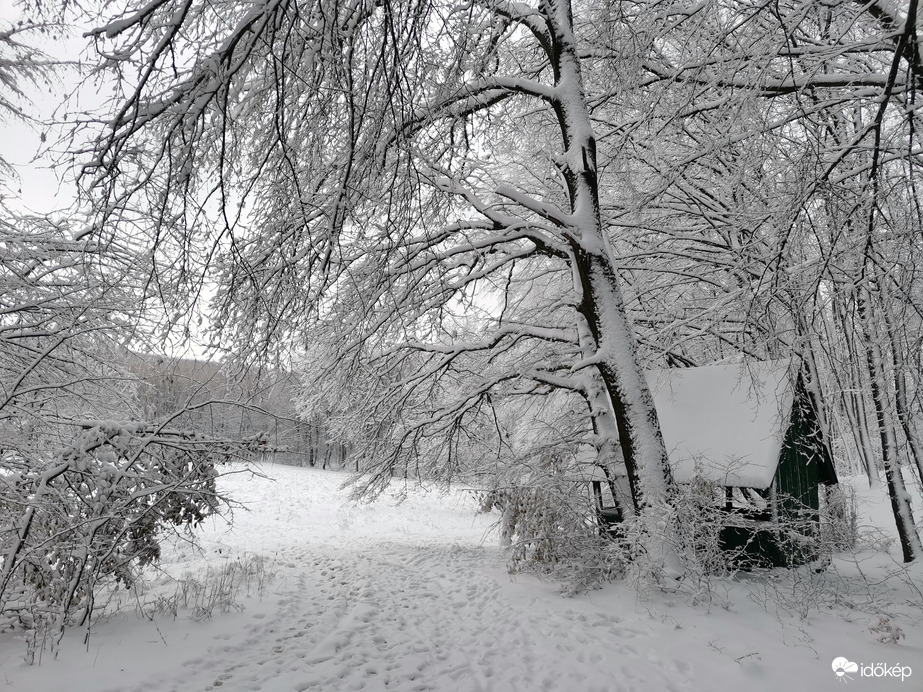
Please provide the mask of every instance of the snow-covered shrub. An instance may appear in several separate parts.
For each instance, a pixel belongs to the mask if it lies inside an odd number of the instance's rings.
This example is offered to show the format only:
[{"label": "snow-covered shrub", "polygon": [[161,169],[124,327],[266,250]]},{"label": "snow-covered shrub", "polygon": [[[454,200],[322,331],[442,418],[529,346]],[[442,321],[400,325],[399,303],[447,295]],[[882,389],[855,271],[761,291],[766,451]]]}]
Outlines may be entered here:
[{"label": "snow-covered shrub", "polygon": [[[826,566],[837,543],[833,536],[843,536],[841,528],[817,528],[814,509],[804,508],[800,511],[793,498],[779,498],[785,509],[780,517],[773,517],[767,500],[753,491],[733,489],[732,509],[726,508],[726,488],[697,477],[692,483],[676,486],[673,490],[670,505],[627,519],[621,527],[628,579],[640,594],[660,589],[682,592],[690,597],[693,603],[727,605],[727,578],[743,571],[759,570],[786,565],[806,573],[806,580]],[[680,579],[668,572],[665,553],[676,558],[682,569]],[[805,592],[814,588],[813,582],[797,590]],[[845,516],[848,524],[850,514],[835,512],[836,516]]]},{"label": "snow-covered shrub", "polygon": [[[566,455],[549,455],[545,462],[527,465],[529,471],[482,494],[481,511],[497,510],[502,514],[498,526],[502,545],[509,546],[509,565],[512,572],[527,571],[548,576],[563,583],[565,591],[573,592],[597,587],[613,579],[626,577],[640,594],[659,589],[684,589],[696,603],[711,603],[720,599],[720,577],[737,571],[740,552],[722,550],[721,533],[728,520],[723,508],[723,489],[700,478],[691,484],[674,488],[670,504],[626,519],[611,529],[601,523],[585,476]],[[678,583],[675,578],[681,571],[682,579]]]},{"label": "snow-covered shrub", "polygon": [[495,482],[494,487],[480,494],[480,508],[482,512],[497,511],[501,514],[497,525],[501,544],[508,549],[508,567],[512,573],[527,572],[547,577],[560,582],[565,592],[574,593],[597,587],[621,574],[624,568],[623,551],[615,550],[611,538],[605,537],[598,522],[589,486],[574,466],[572,455],[547,453],[519,460],[519,464],[511,465]]},{"label": "snow-covered shrub", "polygon": [[68,622],[85,623],[93,614],[95,589],[109,580],[131,587],[142,567],[160,557],[160,536],[165,529],[193,527],[219,509],[220,500],[215,488],[216,465],[259,444],[255,440],[229,446],[192,434],[131,423],[103,422],[86,424],[72,444],[43,463],[6,456],[0,462],[0,629],[19,626],[33,639],[61,631]]},{"label": "snow-covered shrub", "polygon": [[501,543],[509,548],[509,567],[511,572],[529,572],[548,576],[563,583],[565,591],[574,592],[595,588],[619,574],[623,566],[607,539],[601,537],[589,499],[574,483],[511,487],[494,490],[486,494],[481,506],[482,511],[498,510],[502,513],[500,524]]},{"label": "snow-covered shrub", "polygon": [[821,529],[820,540],[821,550],[826,553],[830,553],[840,550],[847,550],[855,547],[859,537],[858,510],[854,488],[838,484],[829,488],[824,495],[825,501],[821,507]]},{"label": "snow-covered shrub", "polygon": [[[628,580],[639,594],[643,595],[661,589],[685,592],[695,604],[725,603],[726,594],[722,594],[721,579],[737,570],[738,551],[728,551],[722,548],[721,532],[727,521],[727,515],[717,500],[723,493],[723,489],[708,481],[696,477],[693,482],[673,489],[671,504],[626,519],[620,528],[621,540],[614,546],[622,555]],[[673,566],[666,557],[678,561],[682,568],[680,580],[670,571]]]},{"label": "snow-covered shrub", "polygon": [[832,493],[822,507],[819,531],[814,509],[799,507],[793,498],[779,498],[785,509],[780,517],[772,517],[768,499],[749,489],[733,490],[733,509],[726,509],[726,488],[700,477],[672,489],[669,503],[627,518],[611,529],[601,525],[586,483],[580,483],[572,464],[563,459],[530,465],[516,477],[510,475],[480,496],[481,511],[499,511],[498,528],[501,544],[509,548],[509,565],[512,572],[525,571],[546,575],[562,583],[566,591],[586,590],[616,578],[625,578],[641,596],[663,590],[685,594],[693,604],[728,606],[729,578],[743,571],[760,570],[780,565],[798,566],[792,580],[792,596],[778,597],[801,613],[800,603],[814,603],[818,579],[814,576],[829,564],[831,555],[852,538],[856,520],[854,507],[848,496]]}]

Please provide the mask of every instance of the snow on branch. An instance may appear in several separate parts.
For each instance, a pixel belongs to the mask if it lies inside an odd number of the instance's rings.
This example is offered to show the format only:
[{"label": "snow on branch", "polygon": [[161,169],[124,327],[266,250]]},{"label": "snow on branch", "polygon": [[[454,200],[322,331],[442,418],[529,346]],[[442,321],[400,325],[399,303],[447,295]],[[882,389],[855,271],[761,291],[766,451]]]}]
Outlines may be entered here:
[{"label": "snow on branch", "polygon": [[454,357],[461,354],[479,351],[486,351],[491,349],[504,339],[511,337],[518,339],[531,338],[551,342],[558,342],[572,344],[576,344],[576,333],[570,329],[520,324],[507,324],[500,327],[493,332],[490,337],[479,341],[458,341],[448,344],[417,342],[410,341],[401,346],[424,352],[450,355]]},{"label": "snow on branch", "polygon": [[[882,88],[888,85],[889,79],[887,74],[876,72],[854,73],[808,73],[775,78],[763,77],[756,80],[747,76],[713,77],[693,73],[689,66],[678,69],[667,69],[646,60],[643,64],[645,69],[654,74],[655,78],[642,84],[642,87],[657,81],[687,82],[719,89],[743,89],[752,90],[766,97],[780,96],[797,93],[816,88],[821,89],[868,87]],[[907,80],[900,78],[895,81],[895,87],[900,91],[908,86]]]},{"label": "snow on branch", "polygon": [[525,95],[540,99],[548,103],[556,102],[558,95],[554,88],[524,77],[506,77],[498,75],[460,86],[451,96],[441,98],[417,110],[403,122],[400,131],[403,136],[409,136],[439,120],[462,120],[480,111],[490,108],[515,95]]},{"label": "snow on branch", "polygon": [[550,47],[552,39],[545,17],[533,7],[521,2],[506,0],[475,0],[478,5],[502,17],[525,27],[533,34],[543,47]]},{"label": "snow on branch", "polygon": [[[527,236],[545,254],[564,258],[568,258],[568,250],[550,233],[544,233],[536,224],[524,221],[515,216],[505,213],[486,203],[469,187],[456,180],[441,176],[434,179],[434,183],[439,189],[462,198],[479,213],[491,222],[493,230],[505,229],[513,235],[504,235],[503,240]],[[552,205],[547,205],[520,194],[507,186],[502,186],[493,191],[498,195],[503,196],[532,211],[537,211],[522,201],[530,201],[547,214],[536,212],[554,222],[552,216],[565,217],[563,213]],[[516,195],[522,196],[522,200],[514,199]],[[506,195],[504,191],[511,192]]]},{"label": "snow on branch", "polygon": [[572,215],[566,214],[556,206],[533,198],[509,186],[504,185],[496,188],[495,192],[500,195],[556,224],[561,227],[567,228],[571,228],[575,225],[575,221]]},{"label": "snow on branch", "polygon": [[104,34],[106,38],[114,38],[128,29],[135,27],[147,21],[156,11],[171,0],[153,0],[146,5],[129,16],[114,20],[100,27],[95,28],[83,34],[84,37],[90,37],[94,38]]}]

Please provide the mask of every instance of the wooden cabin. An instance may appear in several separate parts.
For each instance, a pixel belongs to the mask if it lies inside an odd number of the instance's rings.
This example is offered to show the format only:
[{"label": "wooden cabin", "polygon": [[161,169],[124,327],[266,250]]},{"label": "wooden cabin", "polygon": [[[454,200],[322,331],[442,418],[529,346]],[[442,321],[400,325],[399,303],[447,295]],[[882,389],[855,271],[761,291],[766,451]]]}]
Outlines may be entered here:
[{"label": "wooden cabin", "polygon": [[[829,449],[802,380],[790,361],[770,361],[651,371],[645,374],[652,392],[675,482],[687,484],[699,478],[722,490],[721,501],[728,519],[721,533],[722,547],[739,553],[742,565],[785,566],[802,563],[814,558],[813,539],[819,524],[820,487],[838,483]],[[609,471],[615,483],[598,474],[591,480],[600,524],[607,530],[621,517],[613,490],[626,483],[624,466]]]}]

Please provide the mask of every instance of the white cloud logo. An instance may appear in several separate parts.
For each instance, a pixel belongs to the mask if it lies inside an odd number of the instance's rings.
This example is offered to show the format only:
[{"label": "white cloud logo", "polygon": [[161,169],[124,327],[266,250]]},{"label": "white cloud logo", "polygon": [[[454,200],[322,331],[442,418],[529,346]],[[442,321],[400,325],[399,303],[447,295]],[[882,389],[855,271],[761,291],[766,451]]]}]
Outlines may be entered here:
[{"label": "white cloud logo", "polygon": [[859,668],[858,664],[850,661],[844,657],[838,657],[832,661],[832,668],[837,677],[846,683],[846,679],[853,679],[848,673],[854,673],[858,672]]}]

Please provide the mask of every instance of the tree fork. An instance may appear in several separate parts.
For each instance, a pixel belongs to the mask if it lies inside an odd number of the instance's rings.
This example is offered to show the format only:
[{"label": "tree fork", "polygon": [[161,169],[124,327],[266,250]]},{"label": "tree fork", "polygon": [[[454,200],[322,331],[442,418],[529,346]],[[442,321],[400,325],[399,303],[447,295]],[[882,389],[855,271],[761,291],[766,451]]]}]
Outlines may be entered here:
[{"label": "tree fork", "polygon": [[574,260],[575,278],[582,295],[580,311],[586,320],[598,348],[594,360],[609,396],[616,422],[636,511],[668,502],[672,476],[652,397],[637,358],[637,345],[627,316],[600,216],[595,138],[587,107],[569,0],[547,0],[540,5],[546,16],[551,40],[546,50],[554,70],[557,96],[554,105],[565,149],[562,170],[567,183],[574,236],[570,240]]}]

